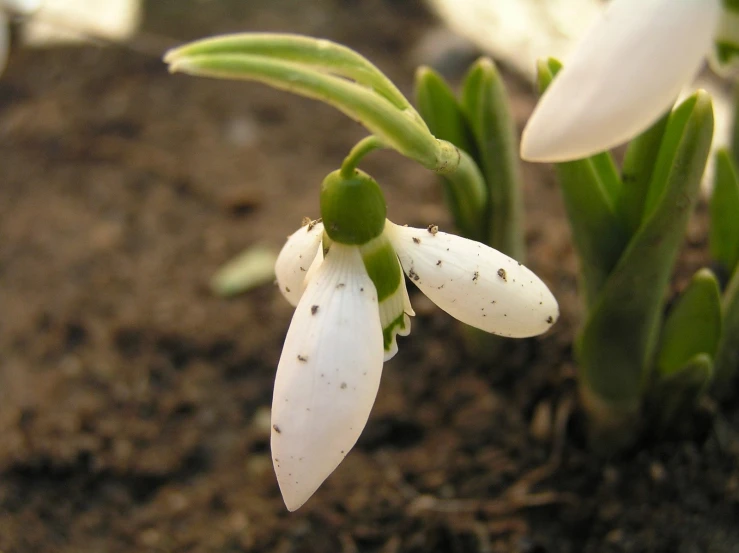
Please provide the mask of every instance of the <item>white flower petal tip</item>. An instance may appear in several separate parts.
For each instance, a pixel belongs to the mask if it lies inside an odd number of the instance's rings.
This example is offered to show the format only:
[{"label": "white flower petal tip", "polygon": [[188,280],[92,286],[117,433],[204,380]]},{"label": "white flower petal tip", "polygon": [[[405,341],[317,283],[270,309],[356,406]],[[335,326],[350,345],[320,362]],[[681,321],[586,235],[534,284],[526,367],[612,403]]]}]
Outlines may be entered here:
[{"label": "white flower petal tip", "polygon": [[278,286],[281,292],[291,305],[297,306],[308,280],[306,278],[313,267],[322,240],[324,227],[320,221],[310,221],[289,237],[279,254],[275,266],[275,272]]},{"label": "white flower petal tip", "polygon": [[28,16],[39,10],[43,4],[43,0],[0,0],[0,9],[5,9],[15,14]]},{"label": "white flower petal tip", "polygon": [[288,510],[293,511],[303,505],[340,463],[356,442],[367,421],[379,387],[383,363],[383,336],[375,287],[367,274],[358,248],[334,243],[329,254],[311,279],[298,305],[289,329],[277,371],[273,398],[271,443],[273,463],[282,495]]},{"label": "white flower petal tip", "polygon": [[524,160],[543,162],[559,162],[583,158],[619,145],[638,135],[670,108],[683,88],[693,80],[710,50],[719,20],[721,0],[650,0],[612,0],[600,19],[588,32],[540,100],[524,130],[521,143],[521,156]]},{"label": "white flower petal tip", "polygon": [[513,259],[483,244],[443,232],[404,227],[388,223],[386,230],[408,277],[439,307],[460,321],[488,332],[508,337],[520,338],[534,336],[545,332],[558,320],[559,312],[557,301],[544,283],[531,271]]}]

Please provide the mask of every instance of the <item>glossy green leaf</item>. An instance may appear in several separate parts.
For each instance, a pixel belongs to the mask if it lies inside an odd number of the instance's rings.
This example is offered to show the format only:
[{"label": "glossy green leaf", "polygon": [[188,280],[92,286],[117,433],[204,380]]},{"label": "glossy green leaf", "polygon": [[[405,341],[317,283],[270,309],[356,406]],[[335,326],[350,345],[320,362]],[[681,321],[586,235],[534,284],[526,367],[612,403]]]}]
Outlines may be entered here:
[{"label": "glossy green leaf", "polygon": [[448,141],[460,149],[463,159],[455,172],[440,177],[444,187],[446,203],[452,214],[457,227],[464,236],[476,240],[485,241],[484,223],[486,218],[487,192],[484,178],[473,158],[477,150],[471,128],[461,107],[451,90],[441,76],[429,68],[422,67],[416,74],[416,97],[419,111],[432,133],[438,138]]},{"label": "glossy green leaf", "polygon": [[[605,153],[589,158],[555,165],[562,192],[574,243],[580,261],[581,281],[587,306],[592,305],[611,271],[616,264],[626,245],[627,235],[618,217],[612,195],[606,182],[612,180],[611,168],[613,163],[609,154]],[[538,63],[538,79],[539,89],[543,92],[550,83],[561,66],[557,60],[546,60]]]},{"label": "glossy green leaf", "polygon": [[244,54],[214,54],[176,57],[171,63],[170,71],[208,77],[257,81],[275,88],[328,103],[359,122],[389,146],[406,156],[417,161],[429,169],[436,170],[441,162],[438,141],[433,137],[424,124],[420,123],[386,99],[365,86],[349,80],[324,73],[302,65],[268,57]]},{"label": "glossy green leaf", "polygon": [[639,228],[643,219],[646,200],[660,148],[670,115],[669,111],[648,129],[630,142],[625,155],[622,170],[622,178],[623,186],[618,204],[618,209],[624,225],[630,237]]},{"label": "glossy green leaf", "polygon": [[733,273],[739,261],[739,177],[735,163],[728,151],[722,149],[717,154],[716,158],[714,187],[710,203],[710,228],[709,243],[712,257],[726,268],[729,274]]},{"label": "glossy green leaf", "polygon": [[472,129],[468,122],[460,104],[451,89],[440,75],[430,68],[421,66],[416,73],[415,85],[416,101],[419,112],[432,133],[436,137],[450,142],[471,155],[473,159],[477,156],[477,152]]},{"label": "glossy green leaf", "polygon": [[[670,151],[660,153],[660,163],[669,164],[670,171],[655,172],[665,181],[657,184],[662,192],[611,273],[590,313],[577,344],[577,355],[581,370],[581,384],[603,402],[612,404],[618,409],[638,403],[643,394],[660,321],[666,292],[673,265],[684,236],[687,222],[699,192],[701,179],[710,150],[713,131],[713,113],[710,97],[704,92],[698,92],[683,103],[670,118],[667,129],[673,136],[662,145]],[[673,125],[673,119],[681,124]]]},{"label": "glossy green leaf", "polygon": [[692,116],[696,96],[692,96],[677,107],[670,115],[662,138],[662,142],[657,157],[652,177],[650,181],[642,217],[642,222],[649,218],[651,214],[656,208],[665,192],[669,179],[669,175],[680,169],[675,167],[676,158],[675,154],[684,139],[684,133],[688,120]]},{"label": "glossy green leaf", "polygon": [[702,269],[696,273],[688,286],[678,299],[666,319],[662,330],[661,343],[656,365],[661,379],[677,372],[694,356],[704,353],[713,358],[716,354],[721,333],[722,317],[719,285],[713,273],[707,269]]},{"label": "glossy green leaf", "polygon": [[240,33],[198,40],[170,51],[165,55],[165,63],[175,63],[179,59],[200,56],[243,55],[266,57],[292,63],[350,79],[375,91],[400,109],[412,109],[410,103],[388,78],[374,65],[354,50],[328,40],[293,34],[269,33]]},{"label": "glossy green leaf", "polygon": [[486,229],[484,223],[486,217],[487,203],[487,191],[484,178],[477,165],[467,153],[460,149],[460,162],[455,172],[441,176],[444,186],[447,203],[453,215],[456,226],[465,237],[485,243],[486,239]]},{"label": "glossy green leaf", "polygon": [[523,260],[524,252],[522,202],[519,169],[518,140],[503,81],[492,61],[487,58],[480,58],[468,71],[463,84],[461,104],[473,131],[479,157],[476,161],[481,169],[488,189],[488,244],[517,260]]}]

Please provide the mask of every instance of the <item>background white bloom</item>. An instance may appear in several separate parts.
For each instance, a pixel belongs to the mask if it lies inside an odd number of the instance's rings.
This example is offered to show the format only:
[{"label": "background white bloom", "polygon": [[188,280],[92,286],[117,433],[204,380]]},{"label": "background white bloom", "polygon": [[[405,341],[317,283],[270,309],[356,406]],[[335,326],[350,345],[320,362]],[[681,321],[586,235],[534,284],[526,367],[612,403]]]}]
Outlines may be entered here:
[{"label": "background white bloom", "polygon": [[670,108],[682,89],[693,80],[711,49],[718,27],[722,0],[613,0],[600,18],[585,36],[541,99],[524,130],[521,146],[521,156],[527,160],[556,162],[583,158],[623,143],[644,130]]}]

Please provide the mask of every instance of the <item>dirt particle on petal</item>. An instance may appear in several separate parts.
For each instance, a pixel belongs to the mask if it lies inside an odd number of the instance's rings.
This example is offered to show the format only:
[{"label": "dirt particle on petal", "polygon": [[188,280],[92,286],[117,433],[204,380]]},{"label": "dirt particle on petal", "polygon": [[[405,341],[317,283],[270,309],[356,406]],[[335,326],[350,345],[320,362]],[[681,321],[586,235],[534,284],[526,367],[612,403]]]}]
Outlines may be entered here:
[{"label": "dirt particle on petal", "polygon": [[360,287],[360,292],[364,292],[364,288],[362,287]]},{"label": "dirt particle on petal", "polygon": [[345,389],[347,388],[347,384],[344,382],[342,382],[340,386],[341,389]]},{"label": "dirt particle on petal", "polygon": [[479,275],[480,277],[479,271],[475,271],[472,279],[475,283],[479,278]]},{"label": "dirt particle on petal", "polygon": [[506,269],[500,268],[497,272],[498,276],[505,282],[507,282],[507,274],[505,270]]},{"label": "dirt particle on petal", "polygon": [[312,305],[311,308],[311,314],[314,315],[318,312],[319,308],[319,305]]},{"label": "dirt particle on petal", "polygon": [[301,227],[304,227],[309,225],[312,223],[312,219],[309,217],[306,216],[302,218],[301,223]]},{"label": "dirt particle on petal", "polygon": [[438,226],[434,224],[432,224],[428,226],[428,232],[432,235],[436,235],[438,232]]},{"label": "dirt particle on petal", "polygon": [[309,357],[298,354],[300,355],[297,355],[297,359],[301,362],[305,362],[304,363],[308,361],[308,358]]},{"label": "dirt particle on petal", "polygon": [[272,427],[275,432],[279,434],[281,433],[281,430],[279,426],[275,424]]},{"label": "dirt particle on petal", "polygon": [[338,289],[344,288],[346,286],[345,283],[340,283],[338,284],[337,284],[335,288]]},{"label": "dirt particle on petal", "polygon": [[442,260],[438,260],[436,264],[436,266],[441,266],[442,264]]},{"label": "dirt particle on petal", "polygon": [[290,293],[291,292],[290,288],[286,286],[285,289],[287,293]]},{"label": "dirt particle on petal", "polygon": [[422,243],[421,242],[420,238],[414,237],[412,239],[414,243],[418,244]]},{"label": "dirt particle on petal", "polygon": [[553,324],[554,320],[552,316],[549,316],[546,320],[547,323],[549,324]]},{"label": "dirt particle on petal", "polygon": [[415,281],[418,281],[420,278],[413,268],[410,268],[408,272],[408,277]]},{"label": "dirt particle on petal", "polygon": [[300,271],[305,272],[306,272],[306,269],[302,266],[299,267]]},{"label": "dirt particle on petal", "polygon": [[310,221],[308,225],[307,232],[310,232],[316,225],[322,221],[322,219],[321,218],[314,220]]}]

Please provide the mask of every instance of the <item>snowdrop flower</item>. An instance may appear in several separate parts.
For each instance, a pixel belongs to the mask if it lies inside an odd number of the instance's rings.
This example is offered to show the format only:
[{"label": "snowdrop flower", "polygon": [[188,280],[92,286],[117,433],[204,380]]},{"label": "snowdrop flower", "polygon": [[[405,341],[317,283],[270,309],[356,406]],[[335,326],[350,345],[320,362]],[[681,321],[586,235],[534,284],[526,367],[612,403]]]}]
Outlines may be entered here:
[{"label": "snowdrop flower", "polygon": [[278,366],[273,396],[271,441],[273,462],[284,501],[290,511],[300,508],[339,464],[354,445],[366,423],[379,386],[383,363],[397,352],[396,335],[408,335],[412,313],[403,273],[442,309],[463,322],[492,333],[513,337],[528,337],[545,332],[558,318],[558,304],[544,283],[522,264],[482,244],[440,231],[434,226],[422,229],[399,226],[386,220],[386,206],[379,186],[372,178],[358,170],[348,179],[336,171],[325,179],[321,193],[321,220],[309,222],[289,237],[276,262],[277,285],[287,300],[296,307]]},{"label": "snowdrop flower", "polygon": [[718,51],[727,46],[725,39],[737,34],[739,16],[728,7],[722,19],[722,0],[612,0],[600,18],[585,36],[540,100],[523,132],[520,155],[529,161],[557,162],[583,158],[623,143],[640,133],[667,111],[683,88],[693,80],[716,40]]}]

